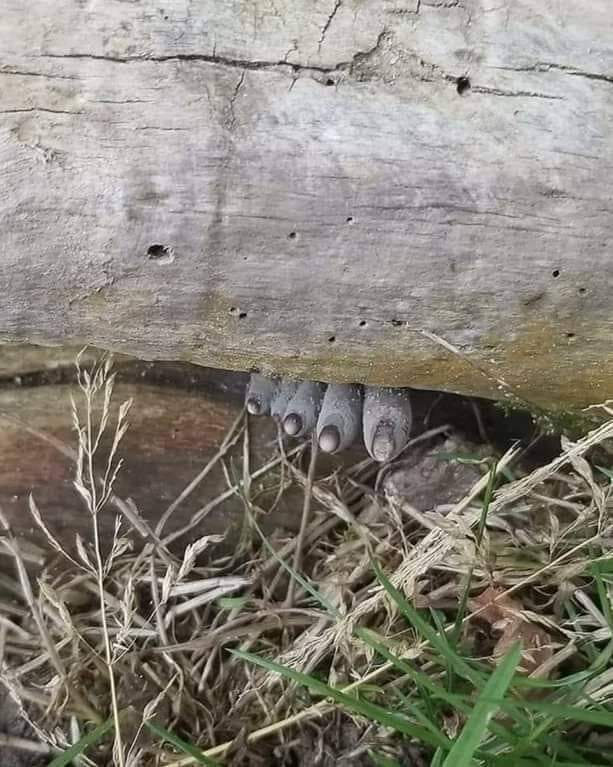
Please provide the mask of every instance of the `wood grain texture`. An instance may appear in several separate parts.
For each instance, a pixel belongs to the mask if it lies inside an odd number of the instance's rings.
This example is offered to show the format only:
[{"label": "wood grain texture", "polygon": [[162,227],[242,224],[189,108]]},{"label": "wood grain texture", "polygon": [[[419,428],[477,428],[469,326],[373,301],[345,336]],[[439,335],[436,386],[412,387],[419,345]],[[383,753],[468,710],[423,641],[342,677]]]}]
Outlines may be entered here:
[{"label": "wood grain texture", "polygon": [[548,0],[469,0],[442,2],[418,0],[167,0],[163,3],[78,0],[5,0],[0,27],[0,258],[0,339],[13,342],[90,343],[150,359],[178,359],[232,369],[258,368],[324,380],[386,383],[515,398],[542,405],[581,405],[613,396],[611,289],[613,98],[613,18],[609,0],[577,4]]},{"label": "wood grain texture", "polygon": [[[48,347],[25,344],[0,344],[0,386],[8,386],[13,387],[33,376],[39,375],[51,377],[55,374],[64,379],[67,373],[73,377],[76,373],[75,362],[79,354],[82,367],[92,367],[101,357],[104,351],[90,347],[86,349],[78,346]],[[115,366],[121,366],[134,361],[129,357],[121,355],[114,355]]]}]

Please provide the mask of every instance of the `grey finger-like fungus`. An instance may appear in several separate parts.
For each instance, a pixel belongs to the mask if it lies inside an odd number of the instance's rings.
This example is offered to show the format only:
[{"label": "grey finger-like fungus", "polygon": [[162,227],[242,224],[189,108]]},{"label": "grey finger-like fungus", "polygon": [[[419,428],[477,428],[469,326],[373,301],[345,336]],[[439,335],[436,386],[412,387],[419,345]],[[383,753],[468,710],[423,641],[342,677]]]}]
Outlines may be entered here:
[{"label": "grey finger-like fungus", "polygon": [[295,394],[299,386],[299,382],[286,379],[279,382],[272,400],[270,411],[270,415],[276,420],[282,420],[287,410],[289,403]]},{"label": "grey finger-like fungus", "polygon": [[322,383],[306,381],[300,384],[288,405],[283,421],[283,428],[288,435],[298,437],[308,433],[315,427],[320,410],[325,388]]},{"label": "grey finger-like fungus", "polygon": [[321,410],[317,424],[317,435],[319,447],[325,452],[334,453],[345,449],[358,439],[361,430],[362,412],[362,390],[359,385],[347,384],[330,384],[327,388],[323,400]]},{"label": "grey finger-like fungus", "polygon": [[252,415],[266,415],[270,413],[272,401],[277,389],[277,382],[273,379],[254,373],[251,376],[246,396],[246,405],[248,412]]},{"label": "grey finger-like fungus", "polygon": [[400,453],[409,441],[412,419],[409,390],[383,387],[366,387],[364,393],[363,416],[363,428],[364,442],[367,450],[373,459],[380,462],[389,461]]}]

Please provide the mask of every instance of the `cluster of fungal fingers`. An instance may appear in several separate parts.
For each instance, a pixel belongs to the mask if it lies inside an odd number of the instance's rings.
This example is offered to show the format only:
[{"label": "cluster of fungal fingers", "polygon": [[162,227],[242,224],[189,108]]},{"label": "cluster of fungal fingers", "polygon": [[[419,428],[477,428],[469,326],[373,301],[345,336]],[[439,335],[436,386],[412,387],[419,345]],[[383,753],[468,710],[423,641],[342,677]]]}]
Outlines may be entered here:
[{"label": "cluster of fungal fingers", "polygon": [[270,415],[278,421],[287,435],[299,438],[315,432],[320,449],[328,453],[337,453],[349,447],[362,438],[366,449],[373,459],[380,462],[390,461],[403,450],[409,440],[412,420],[409,389],[365,386],[358,384],[325,384],[318,382],[268,378],[259,374],[252,374],[246,396],[246,408],[251,415]]}]

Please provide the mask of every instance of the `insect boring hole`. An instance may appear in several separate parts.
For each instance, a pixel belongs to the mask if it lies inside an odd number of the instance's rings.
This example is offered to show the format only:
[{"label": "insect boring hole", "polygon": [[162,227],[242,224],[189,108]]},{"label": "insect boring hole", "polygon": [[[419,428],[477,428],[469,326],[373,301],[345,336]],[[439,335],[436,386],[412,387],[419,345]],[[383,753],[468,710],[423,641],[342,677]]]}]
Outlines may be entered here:
[{"label": "insect boring hole", "polygon": [[469,78],[465,76],[462,76],[456,79],[456,90],[459,95],[463,95],[467,93],[471,88],[471,83]]}]

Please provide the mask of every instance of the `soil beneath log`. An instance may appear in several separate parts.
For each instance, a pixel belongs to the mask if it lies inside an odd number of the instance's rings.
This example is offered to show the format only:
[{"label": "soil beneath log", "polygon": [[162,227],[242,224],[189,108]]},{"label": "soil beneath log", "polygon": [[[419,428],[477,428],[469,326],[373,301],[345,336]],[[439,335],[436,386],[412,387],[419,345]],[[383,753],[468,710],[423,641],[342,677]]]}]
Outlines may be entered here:
[{"label": "soil beneath log", "polygon": [[[37,743],[36,735],[21,716],[17,707],[8,694],[2,689],[0,693],[0,735],[18,740],[25,740]],[[42,767],[48,763],[50,758],[43,754],[31,753],[21,748],[13,748],[0,744],[0,764],[4,767]]]}]

